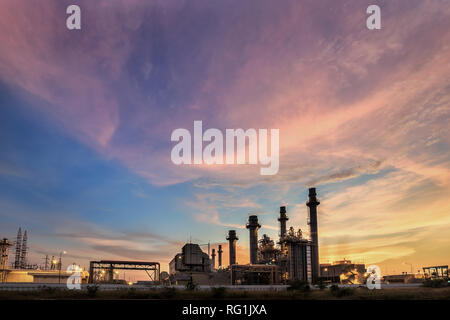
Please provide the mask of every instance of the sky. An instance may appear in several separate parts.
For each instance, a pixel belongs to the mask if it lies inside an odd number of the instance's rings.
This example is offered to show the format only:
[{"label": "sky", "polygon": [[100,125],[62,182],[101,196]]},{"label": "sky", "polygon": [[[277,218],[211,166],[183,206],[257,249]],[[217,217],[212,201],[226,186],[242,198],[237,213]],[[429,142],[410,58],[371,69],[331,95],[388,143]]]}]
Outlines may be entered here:
[{"label": "sky", "polygon": [[[123,0],[73,1],[1,0],[0,7],[0,104],[0,236],[14,239],[18,228],[29,230],[30,262],[42,265],[45,255],[57,255],[65,249],[64,265],[74,262],[87,266],[89,260],[116,259],[161,261],[163,271],[185,242],[224,244],[224,265],[229,263],[225,237],[229,229],[238,230],[238,263],[248,263],[248,231],[244,228],[249,214],[257,214],[262,226],[258,233],[277,238],[279,205],[287,205],[288,225],[306,231],[308,187],[316,187],[320,204],[318,211],[321,264],[346,259],[380,266],[383,273],[397,273],[450,263],[450,127],[450,7],[447,0],[399,0],[383,1],[339,0],[164,1]],[[279,129],[280,168],[276,175],[260,176],[260,165],[174,165],[171,161],[171,132],[179,127],[193,131],[194,120],[202,120],[204,128],[254,128]],[[72,3],[81,6],[81,30],[66,29],[66,7]],[[371,4],[380,5],[382,30],[366,29],[366,8]]]}]

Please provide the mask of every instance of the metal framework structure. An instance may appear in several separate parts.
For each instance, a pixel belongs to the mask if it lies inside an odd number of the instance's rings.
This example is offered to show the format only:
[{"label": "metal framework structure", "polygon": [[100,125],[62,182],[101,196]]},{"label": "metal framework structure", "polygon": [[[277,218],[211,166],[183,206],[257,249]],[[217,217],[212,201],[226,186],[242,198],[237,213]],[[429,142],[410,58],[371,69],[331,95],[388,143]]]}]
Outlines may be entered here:
[{"label": "metal framework structure", "polygon": [[[145,271],[151,280],[151,281],[158,282],[160,281],[160,262],[134,261],[127,261],[105,260],[99,261],[90,261],[89,278],[89,283],[95,283],[100,281],[105,282],[114,283],[114,270],[140,270]],[[107,280],[101,280],[102,277]]]},{"label": "metal framework structure", "polygon": [[19,228],[15,245],[15,257],[14,268],[16,269],[20,269],[21,259],[21,255],[22,235],[21,228]]},{"label": "metal framework structure", "polygon": [[6,282],[7,274],[7,268],[9,256],[9,248],[14,245],[6,238],[3,238],[0,242],[0,283]]},{"label": "metal framework structure", "polygon": [[276,265],[267,265],[252,264],[248,265],[230,265],[231,281],[231,285],[242,284],[246,285],[249,284],[255,284],[262,285],[277,284],[277,273],[278,269]]},{"label": "metal framework structure", "polygon": [[444,265],[446,266],[437,266],[427,267],[423,267],[424,274],[426,278],[439,279],[445,279],[449,277],[448,270],[448,265]]}]

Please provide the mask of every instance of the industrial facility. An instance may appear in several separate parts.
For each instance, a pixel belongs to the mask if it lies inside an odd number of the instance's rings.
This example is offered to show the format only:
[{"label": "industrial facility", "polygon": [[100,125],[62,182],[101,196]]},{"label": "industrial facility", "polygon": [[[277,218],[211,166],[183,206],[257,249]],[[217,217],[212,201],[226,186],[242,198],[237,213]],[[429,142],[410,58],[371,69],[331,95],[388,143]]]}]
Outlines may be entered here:
[{"label": "industrial facility", "polygon": [[182,252],[176,255],[170,263],[170,274],[173,281],[179,283],[196,277],[202,283],[253,284],[272,284],[285,283],[290,280],[300,280],[312,283],[318,280],[320,276],[319,261],[317,206],[321,203],[316,198],[316,188],[310,188],[306,205],[309,210],[308,222],[310,234],[310,238],[304,238],[301,229],[296,230],[291,226],[288,231],[285,223],[289,220],[285,206],[280,207],[280,215],[278,219],[280,223],[280,236],[277,243],[264,233],[262,239],[258,239],[258,231],[261,227],[257,215],[250,215],[246,227],[249,231],[250,264],[244,265],[236,264],[236,244],[239,239],[235,230],[229,230],[227,238],[229,254],[229,265],[227,269],[222,266],[222,245],[218,245],[218,263],[214,262],[216,255],[214,249],[211,257],[202,251],[199,245],[188,243],[182,248]]},{"label": "industrial facility", "polygon": [[[62,251],[58,259],[54,256],[50,259],[48,255],[45,255],[44,264],[40,265],[29,263],[28,258],[28,235],[26,229],[22,235],[22,228],[19,228],[16,237],[16,241],[12,242],[5,238],[0,241],[0,283],[12,282],[17,283],[65,283],[72,273],[62,270]],[[83,270],[81,273],[81,282],[84,283],[88,281],[89,273]],[[14,260],[10,262],[11,249],[14,246]]]},{"label": "industrial facility", "polygon": [[336,261],[330,264],[320,264],[320,272],[322,279],[326,282],[334,283],[353,284],[358,284],[363,282],[363,278],[366,271],[366,268],[364,264],[352,263],[352,261],[344,259],[340,261]]},{"label": "industrial facility", "polygon": [[[364,282],[366,269],[364,264],[352,262],[346,259],[329,263],[319,264],[318,209],[319,204],[315,188],[310,188],[306,205],[308,209],[307,223],[309,228],[307,237],[301,229],[286,226],[289,219],[286,206],[281,206],[279,212],[279,238],[275,240],[264,233],[260,239],[258,232],[261,227],[257,215],[250,215],[245,226],[249,233],[249,254],[250,260],[248,264],[239,264],[237,260],[237,242],[239,238],[236,230],[229,230],[225,238],[228,243],[228,253],[223,241],[210,251],[210,242],[206,253],[201,248],[207,244],[186,243],[169,263],[169,273],[160,271],[160,262],[103,260],[90,261],[89,272],[82,270],[82,283],[130,284],[124,279],[119,279],[119,271],[144,271],[148,276],[148,281],[138,281],[147,284],[172,284],[185,285],[192,283],[203,285],[261,285],[284,284],[296,280],[312,283],[320,281],[327,283],[358,284]],[[6,238],[0,239],[0,282],[65,283],[71,273],[62,270],[62,255],[66,252],[61,252],[58,257],[46,255],[44,264],[39,266],[31,264],[27,261],[28,247],[28,233],[19,228],[15,242],[10,241]],[[420,278],[448,278],[448,266],[424,267],[424,275]],[[413,273],[383,277],[385,282],[415,282],[418,278]],[[223,266],[223,254],[229,254],[229,266]],[[14,247],[13,261],[9,261],[10,251]]]}]

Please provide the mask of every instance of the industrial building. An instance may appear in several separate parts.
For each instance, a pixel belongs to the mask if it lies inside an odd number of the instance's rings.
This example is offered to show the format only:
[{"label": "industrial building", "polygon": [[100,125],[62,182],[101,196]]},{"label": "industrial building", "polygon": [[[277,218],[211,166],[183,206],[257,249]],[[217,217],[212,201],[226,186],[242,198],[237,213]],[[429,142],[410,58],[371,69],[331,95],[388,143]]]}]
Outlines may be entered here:
[{"label": "industrial building", "polygon": [[[229,272],[214,272],[215,261],[215,252],[213,249],[212,259],[210,259],[207,253],[203,252],[198,244],[187,243],[183,247],[181,253],[176,254],[169,264],[170,282],[176,284],[185,284],[191,281],[195,282],[197,284],[221,284],[225,285],[230,283]],[[218,270],[222,271],[222,255],[223,251],[221,245],[219,245],[218,252]]]},{"label": "industrial building", "polygon": [[183,246],[181,253],[176,254],[174,258],[170,261],[169,266],[170,273],[173,274],[183,272],[211,272],[211,262],[209,256],[201,250],[200,246],[197,244],[188,243]]},{"label": "industrial building", "polygon": [[149,278],[149,283],[160,283],[160,262],[136,261],[108,260],[102,260],[100,261],[90,261],[89,270],[89,283],[108,283],[110,284],[119,283],[119,284],[125,282],[125,280],[116,279],[120,269],[121,270],[124,271],[132,270],[136,270],[145,271]]},{"label": "industrial building", "polygon": [[365,265],[361,264],[353,263],[349,260],[344,259],[340,261],[336,261],[331,264],[320,264],[320,270],[321,278],[326,282],[348,284],[356,284],[361,283],[363,278],[366,271]]},{"label": "industrial building", "polygon": [[[310,187],[306,204],[308,212],[309,237],[304,237],[301,229],[287,228],[288,215],[285,206],[281,206],[278,219],[280,226],[279,240],[275,241],[265,234],[260,239],[257,232],[261,227],[257,215],[250,215],[246,227],[249,232],[249,249],[250,263],[245,265],[237,263],[236,246],[239,239],[236,230],[229,230],[226,239],[228,243],[229,267],[223,266],[222,259],[224,251],[220,243],[217,247],[217,251],[213,248],[211,256],[208,243],[208,252],[203,252],[199,244],[187,243],[182,247],[181,252],[176,254],[169,264],[169,273],[168,282],[175,284],[181,284],[192,280],[198,284],[224,285],[229,284],[272,284],[285,283],[291,280],[301,280],[313,283],[320,278],[319,257],[317,208],[320,203],[316,197],[316,189]],[[22,233],[19,228],[16,244],[12,244],[5,238],[2,242],[2,279],[17,278],[16,281],[53,282],[69,275],[61,271],[61,260],[52,258],[50,268],[48,268],[48,255],[46,259],[45,268],[32,268],[24,270],[28,265],[26,260],[27,252],[27,232]],[[98,282],[115,283],[114,273],[118,270],[143,270],[148,273],[151,282],[156,283],[160,282],[160,266],[158,262],[120,261],[100,260],[102,261],[91,261],[89,272],[89,282]],[[6,270],[9,247],[13,245],[16,247],[13,270]]]},{"label": "industrial building", "polygon": [[291,226],[288,231],[285,223],[289,220],[285,206],[280,207],[280,215],[278,219],[280,223],[280,238],[276,244],[268,235],[263,235],[262,239],[258,241],[258,230],[261,226],[256,215],[251,215],[246,226],[250,234],[250,264],[251,268],[235,267],[234,270],[240,270],[231,278],[235,282],[242,282],[248,284],[258,277],[251,274],[259,274],[262,272],[256,266],[273,266],[270,272],[276,276],[271,283],[285,282],[291,280],[300,280],[312,283],[318,280],[320,276],[319,264],[317,207],[320,203],[316,197],[316,188],[310,188],[306,204],[309,210],[308,224],[310,231],[310,238],[304,238],[301,229],[296,230]]},{"label": "industrial building", "polygon": [[216,283],[226,281],[233,284],[269,284],[284,283],[290,280],[301,280],[311,282],[317,281],[320,275],[318,245],[318,230],[317,207],[320,203],[316,197],[316,188],[310,188],[306,205],[309,210],[308,224],[311,238],[304,238],[301,229],[296,230],[292,227],[287,230],[286,223],[289,219],[287,215],[285,206],[280,207],[280,215],[278,219],[280,223],[280,238],[276,243],[268,235],[263,235],[262,239],[258,239],[258,231],[261,227],[257,215],[250,215],[246,227],[249,231],[250,265],[237,265],[236,254],[236,244],[238,240],[236,230],[229,230],[227,239],[229,246],[229,260],[230,264],[228,268],[222,268],[222,245],[218,245],[218,264],[215,263],[216,253],[214,249],[211,257],[202,251],[199,245],[189,243],[184,246],[181,253],[176,254],[170,263],[169,268],[172,279],[177,282],[186,281],[195,277],[199,278],[203,277],[199,284]]},{"label": "industrial building", "polygon": [[442,265],[444,266],[439,266],[423,267],[424,277],[428,279],[448,279],[449,277],[448,269],[448,265]]}]

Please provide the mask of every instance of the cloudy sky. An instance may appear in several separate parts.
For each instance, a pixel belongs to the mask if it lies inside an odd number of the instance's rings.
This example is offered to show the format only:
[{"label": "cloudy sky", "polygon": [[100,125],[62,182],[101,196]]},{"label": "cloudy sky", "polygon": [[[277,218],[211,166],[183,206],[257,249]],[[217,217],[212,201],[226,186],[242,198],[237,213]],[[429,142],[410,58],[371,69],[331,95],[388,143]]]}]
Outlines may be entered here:
[{"label": "cloudy sky", "polygon": [[[345,258],[379,265],[385,273],[407,271],[425,266],[450,263],[450,127],[450,7],[447,0],[335,1],[297,1],[121,0],[75,1],[1,0],[0,9],[0,236],[14,238],[19,225],[30,233],[30,262],[42,264],[44,256],[66,250],[68,259],[86,265],[90,259],[133,259],[162,261],[163,270],[185,242],[223,244],[228,229],[238,230],[238,263],[248,263],[248,231],[243,227],[250,213],[259,215],[261,232],[277,238],[279,205],[288,205],[289,225],[306,230],[307,187],[316,186],[321,203],[319,210],[320,261],[327,262]],[[217,165],[175,166],[170,159],[172,130],[179,128],[193,129],[193,120],[202,120],[204,128],[280,128],[280,170],[276,176],[260,176],[259,165]],[[76,3],[82,8],[82,30],[69,31],[66,27],[66,6]],[[381,6],[382,30],[366,29],[366,9],[371,3]]]}]

